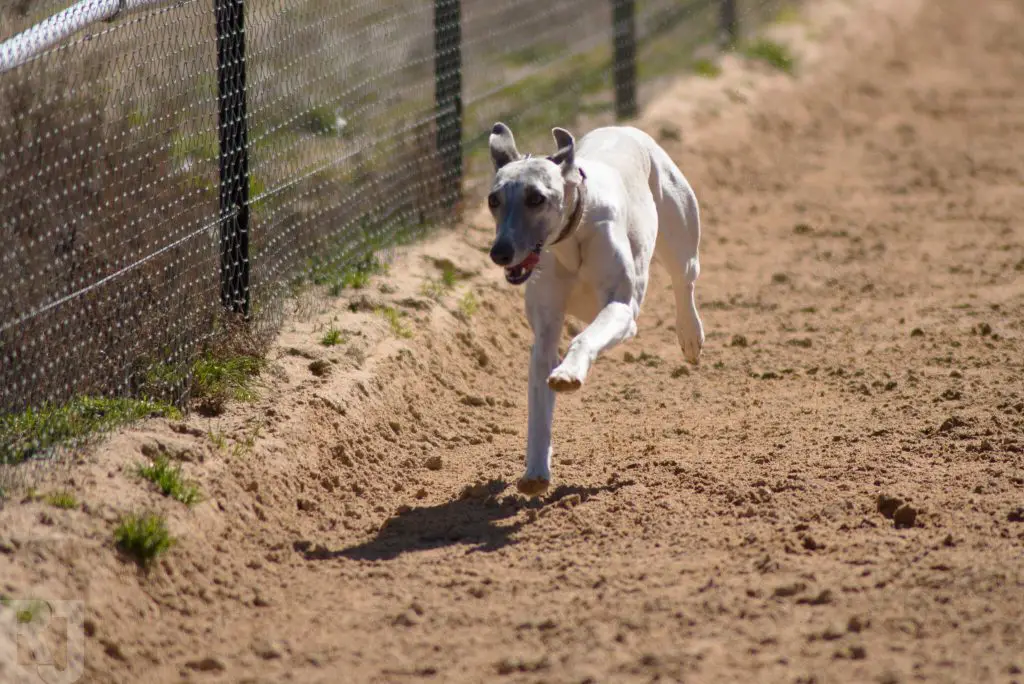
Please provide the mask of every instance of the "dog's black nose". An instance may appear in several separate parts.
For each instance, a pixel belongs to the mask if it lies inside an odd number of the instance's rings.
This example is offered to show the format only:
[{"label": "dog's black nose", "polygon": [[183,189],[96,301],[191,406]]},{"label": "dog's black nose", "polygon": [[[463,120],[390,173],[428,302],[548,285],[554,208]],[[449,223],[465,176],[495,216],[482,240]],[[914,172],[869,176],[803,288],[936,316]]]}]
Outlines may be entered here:
[{"label": "dog's black nose", "polygon": [[510,265],[514,257],[515,251],[514,245],[510,242],[504,241],[495,242],[490,251],[490,256],[493,262],[500,266],[506,266]]}]

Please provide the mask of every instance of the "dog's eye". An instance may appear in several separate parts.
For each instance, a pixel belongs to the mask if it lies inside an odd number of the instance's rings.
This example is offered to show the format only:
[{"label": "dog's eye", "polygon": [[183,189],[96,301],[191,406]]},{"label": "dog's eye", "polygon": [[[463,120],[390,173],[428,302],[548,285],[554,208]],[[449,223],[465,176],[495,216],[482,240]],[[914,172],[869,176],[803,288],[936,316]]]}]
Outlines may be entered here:
[{"label": "dog's eye", "polygon": [[500,199],[497,193],[493,193],[488,196],[488,204],[490,208],[495,209],[500,205]]},{"label": "dog's eye", "polygon": [[545,200],[544,196],[542,194],[535,192],[531,192],[526,195],[525,202],[526,206],[531,207],[537,207],[543,204]]}]

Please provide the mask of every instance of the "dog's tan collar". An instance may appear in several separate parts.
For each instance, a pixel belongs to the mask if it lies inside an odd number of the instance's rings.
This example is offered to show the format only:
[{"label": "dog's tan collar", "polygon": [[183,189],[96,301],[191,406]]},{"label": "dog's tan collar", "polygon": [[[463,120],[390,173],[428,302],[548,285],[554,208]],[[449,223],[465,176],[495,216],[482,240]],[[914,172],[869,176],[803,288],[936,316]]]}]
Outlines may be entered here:
[{"label": "dog's tan collar", "polygon": [[578,170],[580,174],[581,180],[576,189],[576,205],[567,222],[555,240],[549,246],[554,246],[569,237],[579,226],[582,221],[585,209],[586,197],[586,174],[580,166]]}]

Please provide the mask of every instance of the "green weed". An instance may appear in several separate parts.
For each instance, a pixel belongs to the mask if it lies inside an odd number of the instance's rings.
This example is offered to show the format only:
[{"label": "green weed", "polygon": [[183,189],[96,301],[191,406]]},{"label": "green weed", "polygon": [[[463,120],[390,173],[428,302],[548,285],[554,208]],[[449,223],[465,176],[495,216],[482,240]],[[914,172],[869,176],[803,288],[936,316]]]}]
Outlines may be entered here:
[{"label": "green weed", "polygon": [[329,347],[345,343],[345,338],[340,330],[332,327],[325,332],[321,339],[321,345]]},{"label": "green weed", "polygon": [[476,297],[472,291],[467,291],[466,293],[459,302],[459,309],[467,319],[472,317],[479,309],[479,303]]},{"label": "green weed", "polygon": [[27,409],[20,413],[0,416],[0,464],[16,464],[42,453],[59,444],[79,439],[151,416],[162,416],[170,418],[181,418],[180,410],[169,404],[127,398],[79,397],[64,405],[45,404],[41,407]]},{"label": "green weed", "polygon": [[20,600],[13,600],[6,599],[2,602],[6,606],[15,608],[15,619],[18,624],[30,624],[37,621],[41,617],[43,613],[49,610],[48,602],[36,599]]},{"label": "green weed", "polygon": [[217,450],[224,450],[227,446],[227,437],[222,431],[210,431],[207,435]]},{"label": "green weed", "polygon": [[704,78],[715,78],[722,74],[720,66],[713,61],[708,59],[699,59],[694,64],[693,69],[696,74]]},{"label": "green weed", "polygon": [[66,490],[60,490],[48,494],[45,499],[47,503],[55,507],[68,510],[78,507],[78,502],[73,492]]},{"label": "green weed", "polygon": [[130,514],[122,518],[114,533],[114,540],[117,547],[124,553],[132,557],[142,566],[147,566],[161,554],[169,550],[176,541],[169,533],[164,517],[156,513],[145,513],[141,514]]},{"label": "green weed", "polygon": [[763,62],[779,70],[789,74],[794,72],[796,65],[795,59],[787,47],[777,42],[766,39],[760,39],[742,46],[741,53],[748,58]]},{"label": "green weed", "polygon": [[202,412],[214,415],[221,413],[227,400],[250,401],[258,397],[252,386],[254,380],[264,368],[265,362],[262,358],[248,355],[219,355],[208,352],[194,363],[192,370],[193,378],[192,395],[198,402]]},{"label": "green weed", "polygon": [[803,20],[800,13],[796,6],[787,3],[780,8],[774,17],[774,22],[782,24],[792,24],[799,23]]},{"label": "green weed", "polygon": [[256,442],[261,433],[262,425],[256,424],[252,432],[248,434],[241,440],[236,442],[232,450],[232,457],[236,458],[240,458],[247,455],[252,452]]},{"label": "green weed", "polygon": [[200,492],[197,485],[185,479],[180,465],[176,464],[172,465],[167,457],[160,456],[147,465],[143,465],[138,468],[138,475],[157,485],[163,495],[168,496],[189,506],[200,500]]},{"label": "green weed", "polygon": [[389,324],[393,334],[401,338],[410,338],[414,335],[411,330],[401,320],[401,313],[393,307],[389,306],[377,308],[376,312],[383,317]]}]

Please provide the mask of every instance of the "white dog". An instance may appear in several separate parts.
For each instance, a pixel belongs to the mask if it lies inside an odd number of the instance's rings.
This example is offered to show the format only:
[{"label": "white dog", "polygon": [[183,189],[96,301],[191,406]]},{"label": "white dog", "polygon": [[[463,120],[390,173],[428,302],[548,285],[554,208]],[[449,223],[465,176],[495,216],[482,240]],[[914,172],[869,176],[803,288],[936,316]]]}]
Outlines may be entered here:
[{"label": "white dog", "polygon": [[[686,360],[697,364],[704,341],[703,326],[694,302],[695,282],[699,274],[700,227],[698,202],[687,180],[662,148],[647,134],[633,127],[603,127],[588,133],[576,148],[574,137],[561,127],[551,130],[559,149],[550,157],[522,156],[517,149],[511,130],[501,122],[495,124],[488,142],[496,173],[488,202],[496,221],[496,237],[489,255],[496,264],[504,267],[507,282],[516,285],[528,282],[525,295],[526,313],[534,335],[529,376],[526,470],[517,487],[529,497],[544,493],[550,482],[552,419],[556,393],[579,390],[598,354],[636,335],[636,322],[646,292],[651,261],[655,253],[670,273],[675,295],[677,337]],[[589,324],[569,345],[565,358],[558,363],[558,345],[566,312]]]}]

